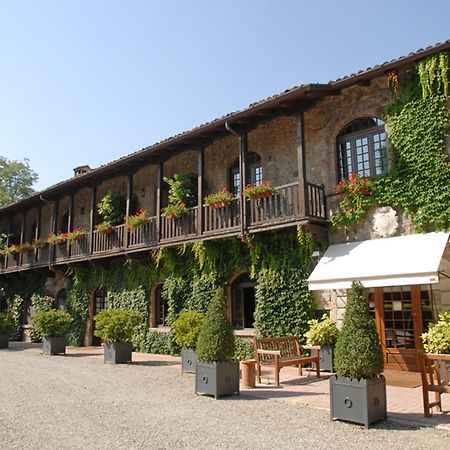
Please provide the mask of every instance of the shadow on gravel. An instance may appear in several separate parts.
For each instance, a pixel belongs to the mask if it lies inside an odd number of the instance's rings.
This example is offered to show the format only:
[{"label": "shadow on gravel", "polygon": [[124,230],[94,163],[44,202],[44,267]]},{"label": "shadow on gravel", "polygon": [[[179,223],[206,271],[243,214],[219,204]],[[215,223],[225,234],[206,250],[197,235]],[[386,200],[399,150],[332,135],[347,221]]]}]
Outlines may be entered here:
[{"label": "shadow on gravel", "polygon": [[9,344],[9,348],[7,349],[2,349],[2,351],[11,351],[16,352],[29,350],[34,349],[39,349],[42,347],[42,343],[28,343],[22,342],[10,341]]},{"label": "shadow on gravel", "polygon": [[146,366],[154,367],[159,366],[173,366],[180,365],[180,363],[175,361],[174,362],[166,361],[132,361],[131,365]]},{"label": "shadow on gravel", "polygon": [[292,398],[296,397],[300,398],[304,395],[307,395],[308,397],[315,396],[322,396],[325,394],[319,393],[310,393],[312,392],[302,393],[297,391],[293,392],[293,391],[278,390],[274,391],[274,387],[266,388],[262,387],[258,387],[245,392],[244,390],[243,395],[253,396],[259,398],[276,400],[278,398]]}]

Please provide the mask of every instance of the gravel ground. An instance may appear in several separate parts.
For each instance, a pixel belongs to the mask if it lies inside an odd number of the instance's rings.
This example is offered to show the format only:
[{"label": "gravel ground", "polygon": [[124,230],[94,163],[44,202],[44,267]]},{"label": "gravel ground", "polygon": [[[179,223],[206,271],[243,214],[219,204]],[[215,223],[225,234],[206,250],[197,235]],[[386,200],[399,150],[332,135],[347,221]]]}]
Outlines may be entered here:
[{"label": "gravel ground", "polygon": [[105,365],[100,358],[67,356],[52,357],[40,355],[36,351],[0,350],[0,449],[104,449],[127,448],[176,449],[181,448],[204,449],[221,448],[244,449],[311,449],[359,449],[367,447],[374,449],[441,449],[450,447],[450,433],[444,430],[411,428],[388,421],[367,430],[360,426],[330,421],[328,412],[274,400],[266,400],[242,396],[216,400],[205,396],[194,396],[194,375],[180,373],[180,366],[157,362],[135,363],[128,365]]}]

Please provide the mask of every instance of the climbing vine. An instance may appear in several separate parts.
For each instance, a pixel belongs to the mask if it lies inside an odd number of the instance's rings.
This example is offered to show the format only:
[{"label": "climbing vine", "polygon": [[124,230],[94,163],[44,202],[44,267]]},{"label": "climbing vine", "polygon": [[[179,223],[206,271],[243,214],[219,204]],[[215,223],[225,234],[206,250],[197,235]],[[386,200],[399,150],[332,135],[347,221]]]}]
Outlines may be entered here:
[{"label": "climbing vine", "polygon": [[392,93],[392,104],[386,110],[385,118],[389,132],[393,170],[388,174],[371,180],[371,195],[365,197],[363,202],[355,205],[350,204],[350,194],[345,193],[338,212],[332,217],[332,222],[335,226],[356,224],[363,218],[372,205],[388,205],[402,209],[411,216],[413,224],[417,231],[438,230],[450,230],[450,167],[447,154],[445,137],[448,132],[450,121],[448,106],[448,88],[449,54],[445,52],[430,56],[418,62],[417,69],[417,76],[409,76],[403,85],[397,76],[389,75],[388,80]]},{"label": "climbing vine", "polygon": [[313,300],[308,288],[306,280],[310,273],[312,266],[311,256],[314,244],[311,234],[299,226],[296,233],[274,233],[269,240],[266,235],[256,235],[251,239],[252,271],[257,276],[255,323],[255,327],[258,334],[265,337],[295,335],[302,338],[308,327],[307,321],[311,318],[313,311]]}]

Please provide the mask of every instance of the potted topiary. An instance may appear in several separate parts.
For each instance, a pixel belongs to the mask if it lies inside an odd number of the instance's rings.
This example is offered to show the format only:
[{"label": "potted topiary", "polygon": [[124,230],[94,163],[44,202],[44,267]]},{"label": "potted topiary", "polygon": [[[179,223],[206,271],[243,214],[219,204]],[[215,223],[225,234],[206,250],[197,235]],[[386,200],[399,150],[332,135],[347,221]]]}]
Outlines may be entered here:
[{"label": "potted topiary", "polygon": [[198,338],[196,351],[198,359],[196,374],[196,393],[212,395],[217,399],[219,396],[228,395],[235,393],[239,394],[239,362],[234,360],[235,344],[233,330],[227,316],[226,305],[226,297],[223,289],[217,289],[215,296],[208,309],[207,314]]},{"label": "potted topiary", "polygon": [[374,319],[370,316],[369,305],[365,297],[363,284],[354,281],[349,292],[343,327],[338,336],[335,349],[335,367],[336,375],[330,378],[331,419],[340,419],[363,424],[368,428],[371,423],[386,419],[386,386],[385,379],[381,374],[384,367],[383,354]]},{"label": "potted topiary", "polygon": [[132,342],[136,327],[142,323],[142,314],[136,310],[116,309],[105,309],[94,317],[95,322],[95,335],[104,341],[104,363],[122,363],[131,362],[132,358]]},{"label": "potted topiary", "polygon": [[174,321],[172,325],[172,330],[174,334],[176,343],[182,347],[181,355],[182,357],[182,372],[195,373],[196,371],[197,358],[195,349],[200,331],[205,317],[203,313],[199,311],[191,310],[193,311],[187,311],[181,312],[177,320]]},{"label": "potted topiary", "polygon": [[10,314],[6,313],[0,313],[0,348],[9,348],[9,339],[11,335],[15,329],[14,323]]},{"label": "potted topiary", "polygon": [[43,349],[43,354],[56,355],[61,353],[65,353],[67,342],[65,335],[68,331],[73,319],[67,312],[53,309],[49,311],[38,311],[33,318],[34,327],[37,333],[42,337]]},{"label": "potted topiary", "polygon": [[334,372],[333,361],[333,351],[338,335],[338,329],[336,325],[327,314],[324,314],[321,321],[314,319],[308,321],[309,329],[304,335],[307,339],[307,345],[312,346],[320,346],[320,370]]}]

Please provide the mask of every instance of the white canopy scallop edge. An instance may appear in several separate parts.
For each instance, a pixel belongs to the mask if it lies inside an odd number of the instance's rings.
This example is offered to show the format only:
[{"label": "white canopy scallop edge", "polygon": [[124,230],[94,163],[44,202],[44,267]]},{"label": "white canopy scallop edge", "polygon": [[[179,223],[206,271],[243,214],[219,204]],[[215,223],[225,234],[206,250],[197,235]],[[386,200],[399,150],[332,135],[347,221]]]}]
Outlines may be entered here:
[{"label": "white canopy scallop edge", "polygon": [[439,268],[445,248],[449,239],[449,233],[438,232],[434,233],[416,234],[396,237],[346,243],[329,246],[324,255],[319,262],[308,279],[309,290],[343,289],[350,288],[352,281],[361,281],[365,287],[374,287],[423,284],[433,284],[439,282]]}]

